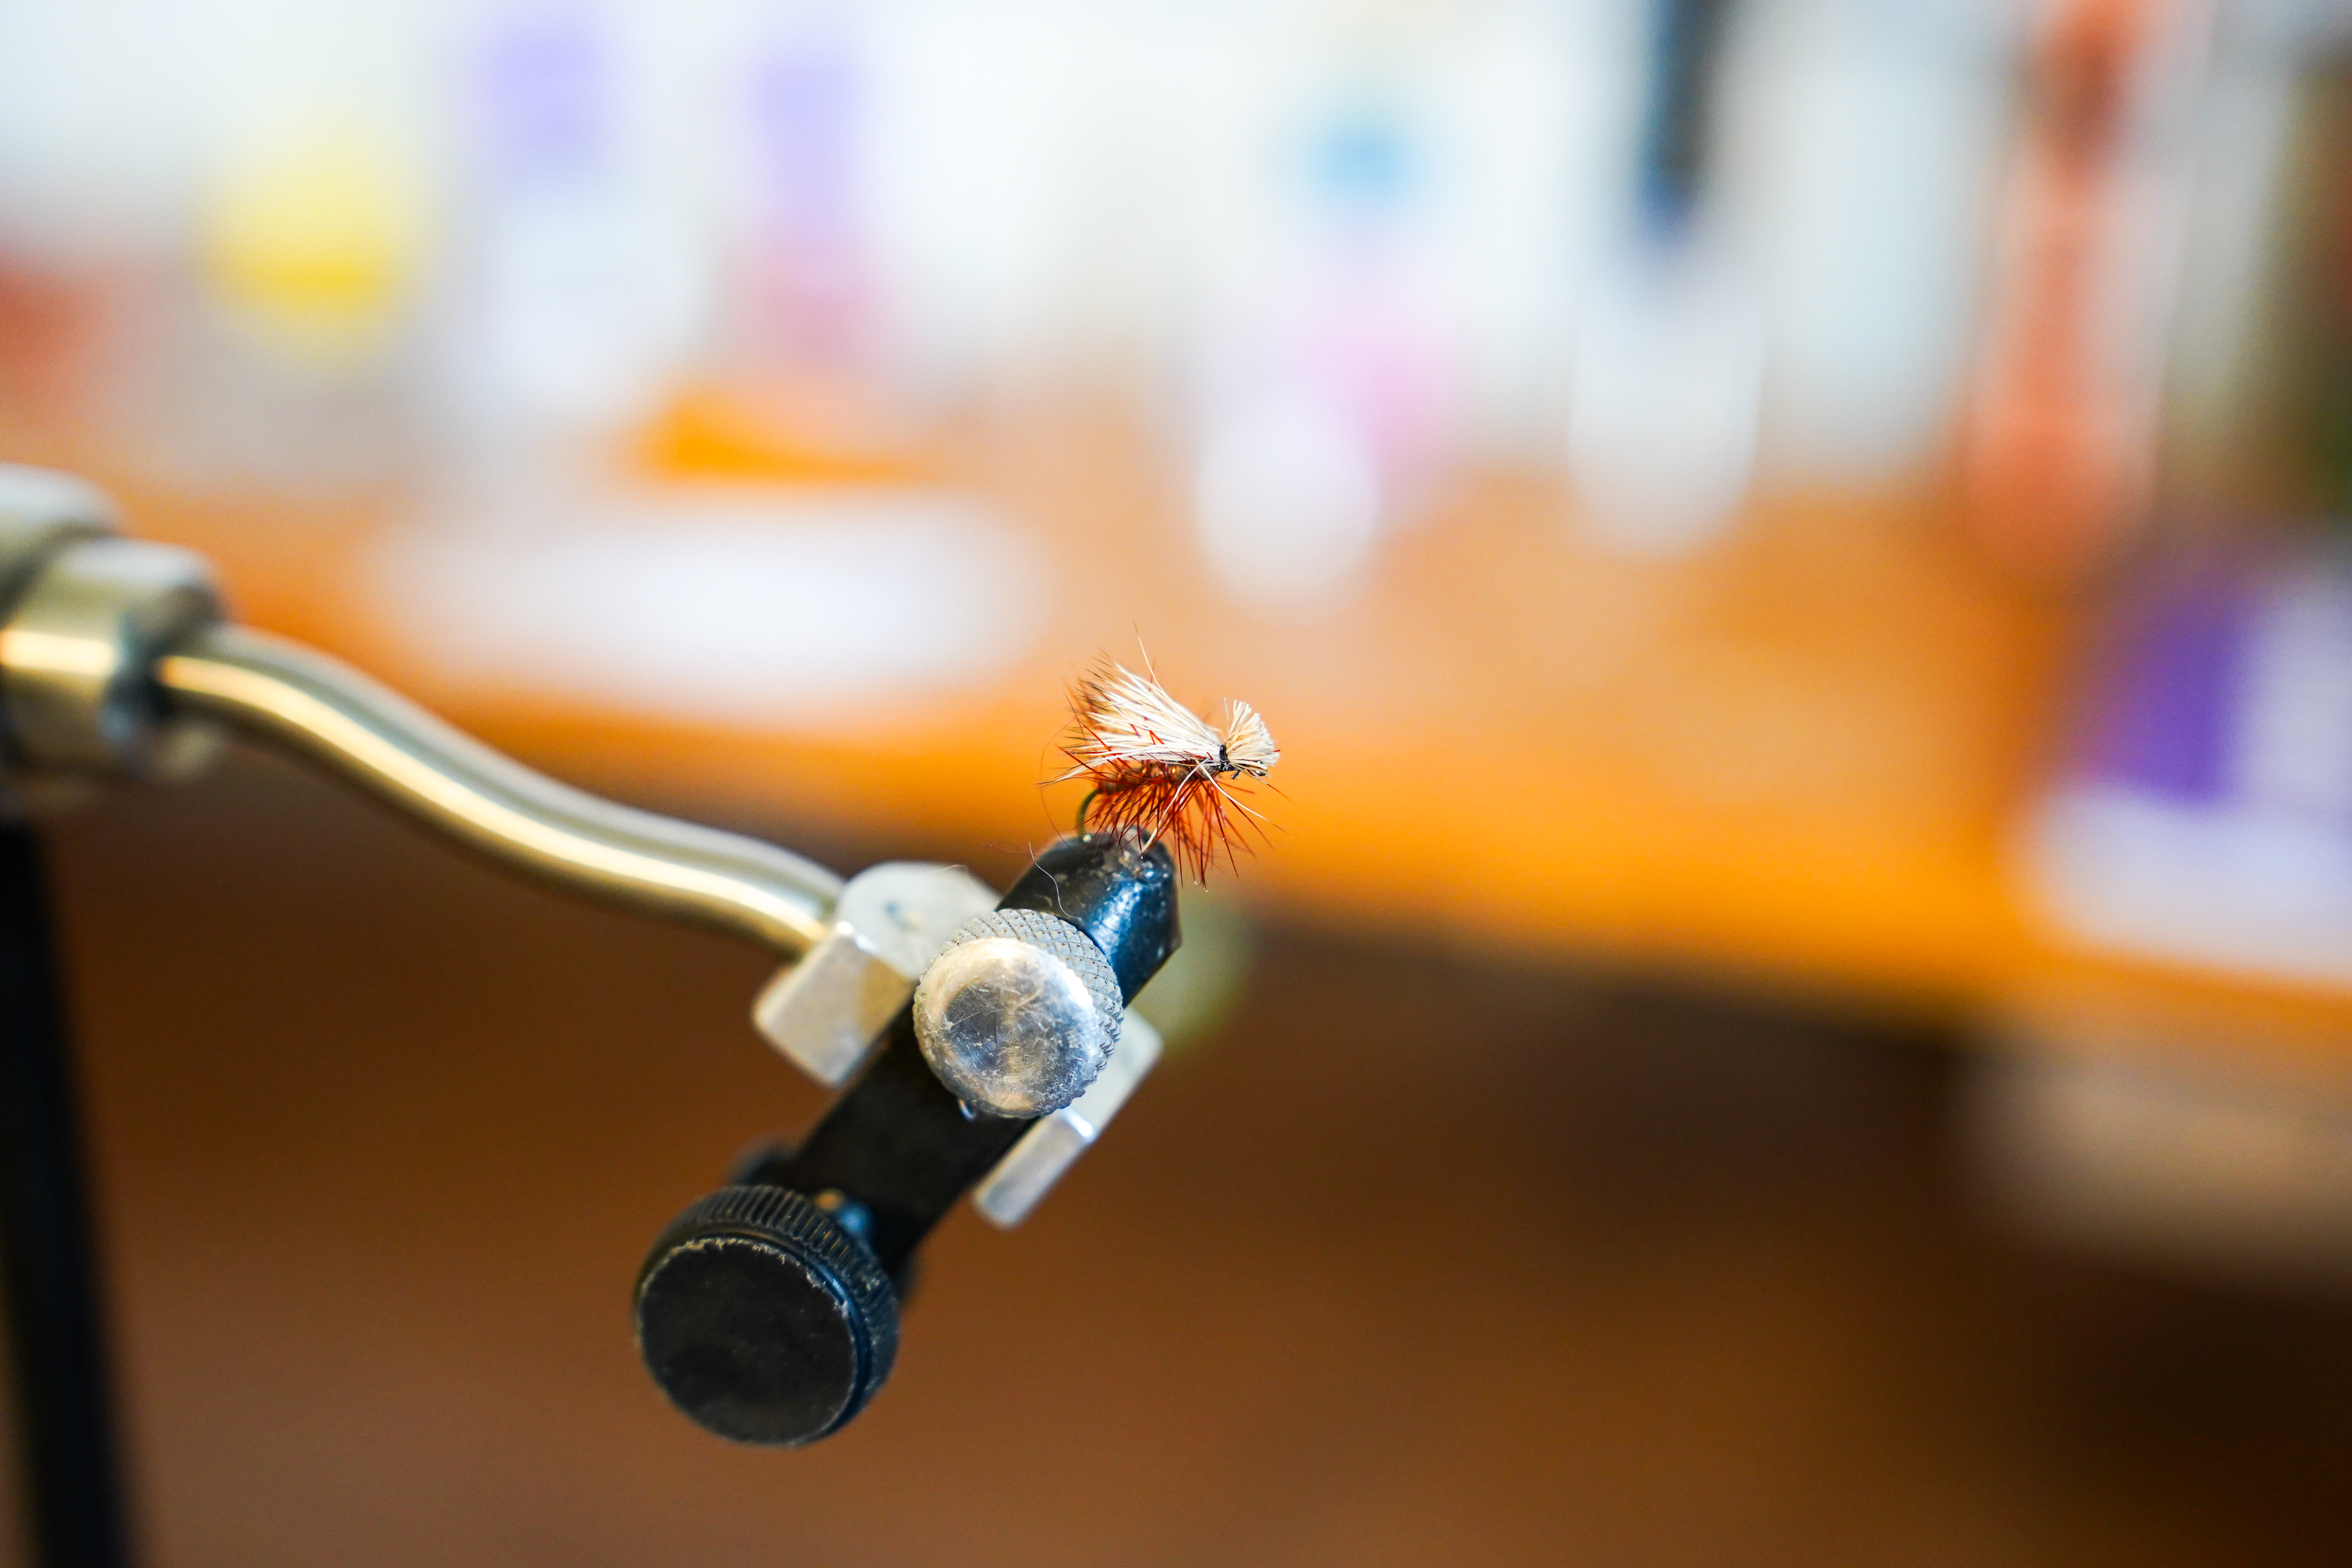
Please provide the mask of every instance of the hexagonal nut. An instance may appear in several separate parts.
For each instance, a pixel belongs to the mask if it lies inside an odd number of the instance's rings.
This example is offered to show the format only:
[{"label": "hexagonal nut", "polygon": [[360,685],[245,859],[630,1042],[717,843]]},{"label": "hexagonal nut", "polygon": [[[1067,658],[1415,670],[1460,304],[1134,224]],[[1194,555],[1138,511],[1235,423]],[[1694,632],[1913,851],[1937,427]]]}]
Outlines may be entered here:
[{"label": "hexagonal nut", "polygon": [[832,932],[797,963],[777,974],[753,1005],[754,1026],[780,1052],[823,1085],[837,1088],[859,1069],[913,990],[916,981],[955,930],[969,918],[993,907],[997,894],[960,867],[887,861],[852,878],[836,904]]}]

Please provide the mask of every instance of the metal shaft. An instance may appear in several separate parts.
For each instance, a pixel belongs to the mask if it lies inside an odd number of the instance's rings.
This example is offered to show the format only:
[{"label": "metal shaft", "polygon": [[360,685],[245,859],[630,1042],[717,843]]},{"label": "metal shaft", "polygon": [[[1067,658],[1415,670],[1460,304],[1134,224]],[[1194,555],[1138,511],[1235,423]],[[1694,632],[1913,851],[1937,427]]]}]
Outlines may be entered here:
[{"label": "metal shaft", "polygon": [[0,822],[0,1244],[30,1535],[41,1568],[122,1568],[128,1554],[94,1244],[88,1209],[78,1109],[49,931],[46,885],[37,842],[23,826]]},{"label": "metal shaft", "polygon": [[280,748],[290,750],[512,868],[609,903],[733,932],[797,959],[826,934],[842,880],[815,863],[763,842],[613,804],[547,778],[507,759],[347,667],[285,639],[230,625],[199,631],[155,663],[155,676],[173,709],[214,718]]}]

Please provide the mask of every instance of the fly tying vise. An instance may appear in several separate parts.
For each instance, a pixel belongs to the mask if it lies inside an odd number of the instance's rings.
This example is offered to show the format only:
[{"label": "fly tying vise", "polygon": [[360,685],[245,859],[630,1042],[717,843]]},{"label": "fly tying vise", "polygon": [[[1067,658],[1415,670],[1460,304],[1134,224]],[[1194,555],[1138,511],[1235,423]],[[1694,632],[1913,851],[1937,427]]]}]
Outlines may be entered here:
[{"label": "fly tying vise", "polygon": [[[93,779],[164,780],[193,774],[228,731],[288,752],[388,804],[427,829],[543,881],[629,910],[736,933],[785,962],[751,1009],[759,1036],[837,1097],[804,1134],[756,1150],[659,1235],[636,1277],[633,1304],[637,1349],[664,1394],[707,1430],[739,1442],[789,1447],[820,1440],[855,1418],[887,1380],[899,1349],[899,1300],[925,1237],[966,1197],[993,1224],[1016,1226],[1108,1124],[1158,1058],[1160,1038],[1131,1004],[1181,945],[1177,883],[1238,851],[1265,821],[1241,798],[1280,758],[1263,718],[1234,701],[1213,728],[1143,677],[1105,658],[1076,685],[1064,751],[1092,787],[1077,834],[1047,846],[1002,895],[960,867],[886,861],[847,879],[778,847],[603,800],[522,768],[326,657],[228,620],[201,558],[119,534],[105,498],[71,477],[0,465],[0,684],[6,695],[0,788],[61,801]],[[0,1307],[43,1404],[27,1430],[39,1518],[71,1521],[58,1562],[115,1560],[117,1478],[103,1437],[105,1390],[63,1041],[56,1027],[56,967],[44,944],[37,847],[22,823],[0,823],[0,959],[23,1003],[0,1030],[0,1061],[26,1093],[0,1096],[17,1132],[0,1173]]]}]

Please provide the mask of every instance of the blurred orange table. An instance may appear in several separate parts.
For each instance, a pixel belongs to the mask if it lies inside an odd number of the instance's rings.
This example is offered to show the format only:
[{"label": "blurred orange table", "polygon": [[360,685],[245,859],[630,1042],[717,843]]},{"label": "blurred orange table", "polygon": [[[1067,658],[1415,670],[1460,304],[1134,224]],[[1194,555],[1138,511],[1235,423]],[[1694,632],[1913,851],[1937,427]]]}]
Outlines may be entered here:
[{"label": "blurred orange table", "polygon": [[1268,713],[1283,750],[1276,843],[1225,887],[1317,921],[1536,953],[1594,957],[1932,1009],[2105,1005],[2103,995],[2242,1010],[2332,1042],[2352,1013],[2334,996],[2164,972],[2072,951],[2024,908],[2011,861],[2015,829],[2053,752],[2070,618],[2063,606],[2014,590],[1971,562],[1940,503],[1916,496],[1789,496],[1761,502],[1727,543],[1684,563],[1629,562],[1581,542],[1557,484],[1503,473],[1464,479],[1391,539],[1363,595],[1318,619],[1274,618],[1227,603],[1191,544],[1180,478],[1129,423],[1097,413],[1007,419],[948,468],[1035,534],[1062,569],[1066,589],[1021,667],[976,698],[893,710],[854,727],[800,731],[726,726],[469,685],[427,668],[377,600],[364,560],[404,508],[193,499],[80,463],[122,498],[140,532],[200,548],[220,563],[240,616],[328,647],[550,771],[619,793],[965,850],[986,869],[1055,833],[1075,805],[1074,788],[1041,795],[1068,676],[1098,649],[1123,655],[1146,630],[1156,667],[1181,698],[1245,697]]}]

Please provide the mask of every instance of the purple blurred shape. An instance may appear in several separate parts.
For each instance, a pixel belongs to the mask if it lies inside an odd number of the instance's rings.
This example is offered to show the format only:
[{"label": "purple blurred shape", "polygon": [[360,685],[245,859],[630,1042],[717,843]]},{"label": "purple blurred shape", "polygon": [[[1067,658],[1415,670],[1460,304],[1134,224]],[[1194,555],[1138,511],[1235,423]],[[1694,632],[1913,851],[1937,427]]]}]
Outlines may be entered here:
[{"label": "purple blurred shape", "polygon": [[836,235],[853,226],[856,210],[856,131],[861,94],[855,63],[842,48],[813,43],[777,52],[755,73],[750,92],[754,132],[765,154],[778,218],[787,232],[804,237]]},{"label": "purple blurred shape", "polygon": [[609,152],[610,56],[590,16],[559,6],[513,15],[493,28],[482,50],[478,71],[483,132],[491,165],[508,178],[520,182],[579,174],[601,165]]},{"label": "purple blurred shape", "polygon": [[2087,699],[2080,770],[2094,778],[2187,804],[2211,805],[2224,796],[2235,707],[2240,696],[2249,623],[2257,605],[2262,574],[2245,559],[2208,552],[2176,563],[2126,595],[2116,610]]}]

